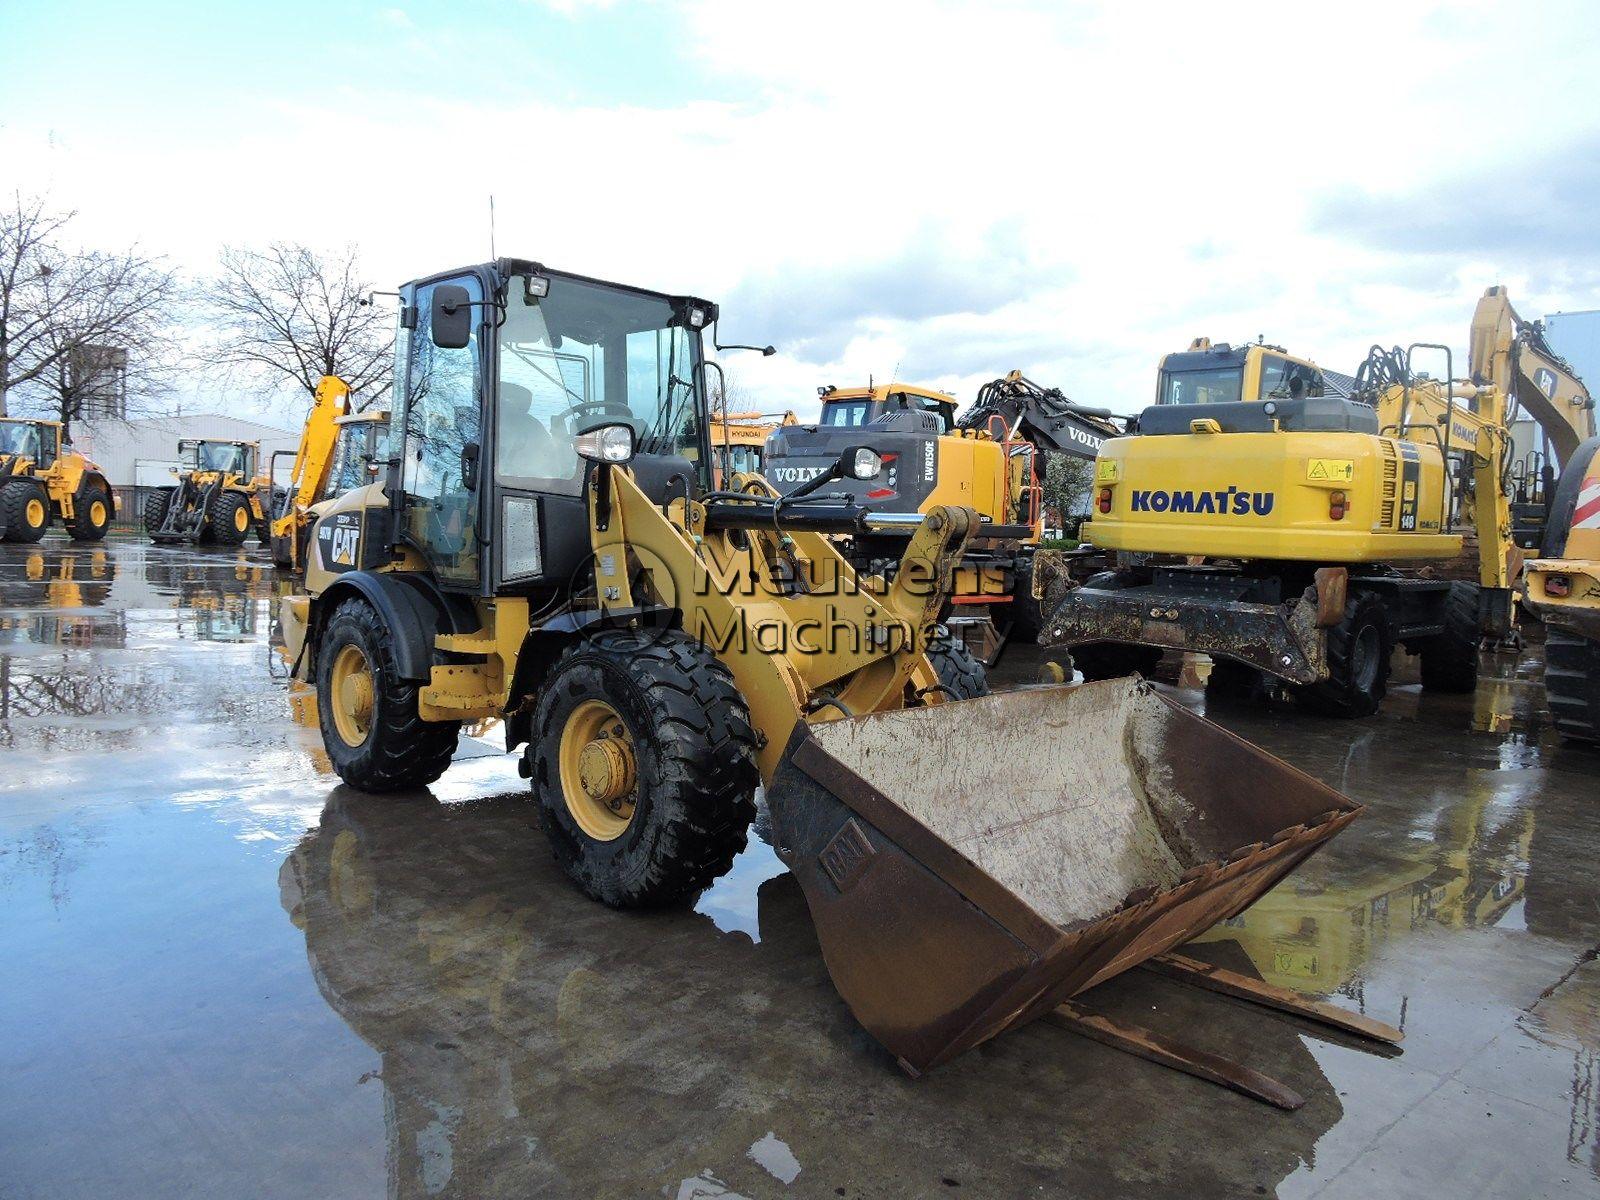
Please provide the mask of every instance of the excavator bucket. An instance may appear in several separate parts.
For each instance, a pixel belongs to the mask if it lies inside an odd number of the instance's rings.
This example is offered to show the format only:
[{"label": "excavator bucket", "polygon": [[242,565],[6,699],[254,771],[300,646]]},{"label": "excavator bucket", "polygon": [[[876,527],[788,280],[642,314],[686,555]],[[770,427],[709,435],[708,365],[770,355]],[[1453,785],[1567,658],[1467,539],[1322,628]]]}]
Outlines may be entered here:
[{"label": "excavator bucket", "polygon": [[1010,692],[962,702],[813,724],[797,730],[767,792],[778,852],[803,886],[832,979],[858,1019],[913,1075],[935,1067],[996,1035],[1047,1014],[1068,999],[1239,914],[1360,813],[1360,805],[1160,695],[1137,678]]}]

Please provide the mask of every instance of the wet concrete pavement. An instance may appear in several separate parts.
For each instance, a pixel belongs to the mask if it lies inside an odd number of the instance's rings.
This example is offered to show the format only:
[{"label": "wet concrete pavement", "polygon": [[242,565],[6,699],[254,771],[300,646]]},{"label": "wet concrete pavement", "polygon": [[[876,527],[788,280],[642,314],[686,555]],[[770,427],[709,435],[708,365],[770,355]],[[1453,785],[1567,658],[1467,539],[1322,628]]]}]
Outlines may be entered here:
[{"label": "wet concrete pavement", "polygon": [[[1396,1057],[1137,971],[1089,994],[1092,1007],[1249,1062],[1308,1097],[1289,1115],[1036,1023],[913,1083],[857,1028],[830,984],[798,889],[760,839],[691,911],[621,916],[582,899],[556,871],[513,765],[485,730],[430,794],[377,800],[335,786],[313,729],[300,726],[269,639],[275,576],[261,552],[159,549],[129,540],[87,550],[52,542],[0,549],[0,748],[0,1196],[801,1197],[1148,1195],[1331,1197],[1600,1195],[1600,890],[1600,756],[1557,744],[1536,681],[1537,649],[1485,659],[1477,697],[1425,697],[1403,673],[1378,719],[1349,725],[1249,706],[1212,712],[1223,724],[1369,805],[1367,816],[1241,920],[1213,931],[1193,953],[1404,1026],[1404,1052]],[[1191,670],[1167,684],[1183,702],[1205,707]],[[1019,655],[1006,675],[1026,679],[1038,665]]]}]

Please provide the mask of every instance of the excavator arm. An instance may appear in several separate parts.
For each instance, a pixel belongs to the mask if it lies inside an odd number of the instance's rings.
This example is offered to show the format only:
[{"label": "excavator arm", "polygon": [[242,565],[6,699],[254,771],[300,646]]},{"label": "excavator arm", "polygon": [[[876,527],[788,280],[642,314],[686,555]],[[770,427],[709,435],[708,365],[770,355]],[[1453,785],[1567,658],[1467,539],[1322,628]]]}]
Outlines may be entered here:
[{"label": "excavator arm", "polygon": [[[961,429],[991,432],[997,441],[1030,441],[1044,457],[1059,454],[1093,461],[1103,441],[1124,433],[1108,410],[1077,405],[1056,388],[1046,389],[1023,376],[1020,371],[1014,371],[981,387],[974,405],[956,422]],[[1002,435],[993,424],[998,421],[1005,428]]]},{"label": "excavator arm", "polygon": [[1488,287],[1473,316],[1470,339],[1470,368],[1474,383],[1491,385],[1527,412],[1549,439],[1555,457],[1561,465],[1569,461],[1581,443],[1596,435],[1595,404],[1584,384],[1547,343],[1540,325],[1519,319],[1502,286]]}]

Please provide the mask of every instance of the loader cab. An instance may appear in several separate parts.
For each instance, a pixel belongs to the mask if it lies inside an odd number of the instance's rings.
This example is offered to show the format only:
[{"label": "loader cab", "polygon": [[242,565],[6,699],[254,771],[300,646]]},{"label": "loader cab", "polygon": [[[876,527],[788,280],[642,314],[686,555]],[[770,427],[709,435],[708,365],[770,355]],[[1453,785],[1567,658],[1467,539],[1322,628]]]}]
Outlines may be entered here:
[{"label": "loader cab", "polygon": [[201,473],[217,473],[223,475],[234,475],[246,481],[255,476],[254,466],[256,447],[251,443],[213,440],[181,441],[178,449],[181,457],[192,453],[194,470]]},{"label": "loader cab", "polygon": [[886,386],[842,391],[834,388],[823,388],[823,402],[818,424],[824,429],[842,429],[895,424],[897,415],[908,412],[925,414],[932,419],[921,423],[931,431],[944,434],[952,432],[955,425],[956,400],[949,395],[908,385],[892,384]]},{"label": "loader cab", "polygon": [[356,488],[372,483],[379,469],[378,464],[387,458],[388,413],[353,413],[335,418],[337,434],[326,485],[318,501],[341,495]]},{"label": "loader cab", "polygon": [[589,466],[575,450],[574,438],[599,424],[626,424],[633,432],[635,453],[629,465],[646,494],[665,503],[670,496],[703,493],[711,488],[701,332],[716,319],[716,306],[693,297],[668,295],[553,270],[527,260],[501,259],[406,284],[401,290],[389,495],[394,545],[420,553],[442,589],[478,595],[557,593],[589,563],[590,544],[585,483]]},{"label": "loader cab", "polygon": [[38,470],[48,469],[59,458],[61,426],[55,422],[12,419],[0,419],[0,464],[8,467],[15,462],[20,469],[25,462]]},{"label": "loader cab", "polygon": [[1309,361],[1296,358],[1279,347],[1256,343],[1236,347],[1225,343],[1213,346],[1207,338],[1195,339],[1188,351],[1164,356],[1158,373],[1157,405],[1203,405],[1319,397],[1325,394],[1327,384],[1320,369]]}]

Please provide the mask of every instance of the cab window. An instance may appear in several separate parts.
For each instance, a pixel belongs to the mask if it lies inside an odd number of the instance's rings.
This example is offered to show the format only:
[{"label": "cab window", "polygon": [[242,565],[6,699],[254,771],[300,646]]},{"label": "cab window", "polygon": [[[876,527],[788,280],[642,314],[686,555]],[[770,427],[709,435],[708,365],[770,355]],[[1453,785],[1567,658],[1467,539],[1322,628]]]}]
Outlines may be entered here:
[{"label": "cab window", "polygon": [[1278,356],[1270,355],[1263,357],[1260,390],[1260,399],[1295,399],[1305,396],[1316,396],[1323,394],[1323,382],[1319,372],[1305,364],[1294,362]]},{"label": "cab window", "polygon": [[847,401],[832,401],[824,404],[820,422],[823,426],[846,427],[857,427],[865,424],[872,401],[865,399]]},{"label": "cab window", "polygon": [[1239,367],[1178,371],[1162,371],[1161,376],[1161,388],[1158,404],[1211,404],[1239,402],[1242,397],[1243,369]]}]

